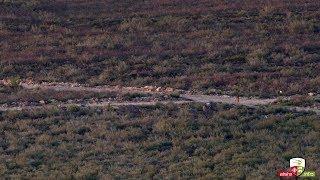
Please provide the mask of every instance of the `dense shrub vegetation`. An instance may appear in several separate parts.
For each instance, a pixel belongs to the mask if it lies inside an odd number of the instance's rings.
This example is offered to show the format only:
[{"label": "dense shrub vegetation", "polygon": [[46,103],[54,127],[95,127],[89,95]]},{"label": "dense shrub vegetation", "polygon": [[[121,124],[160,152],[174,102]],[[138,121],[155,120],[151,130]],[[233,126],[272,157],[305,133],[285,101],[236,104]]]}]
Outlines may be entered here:
[{"label": "dense shrub vegetation", "polygon": [[318,0],[292,0],[288,1],[282,0],[263,1],[249,0],[239,1],[217,0],[213,1],[201,0],[146,1],[136,0],[103,1],[99,0],[84,1],[80,0],[61,1],[35,0],[26,1],[20,0],[5,0],[0,2],[0,78],[6,78],[18,75],[22,77],[30,77],[36,80],[85,82],[93,84],[154,85],[163,86],[167,85],[178,88],[210,91],[215,88],[223,90],[236,91],[241,94],[266,96],[275,95],[281,90],[286,94],[292,94],[312,92],[320,92],[320,42],[320,4]]},{"label": "dense shrub vegetation", "polygon": [[287,168],[291,157],[304,157],[307,161],[307,169],[316,170],[319,175],[320,146],[319,141],[320,134],[319,117],[311,114],[290,113],[279,109],[255,109],[222,105],[203,106],[199,104],[179,106],[174,105],[147,107],[129,107],[97,109],[70,108],[63,110],[56,109],[24,112],[1,112],[0,117],[0,177],[12,177],[65,178],[88,178],[93,179],[101,177],[108,178],[154,178],[201,177],[210,179],[214,177],[252,179],[274,179],[277,170]]}]

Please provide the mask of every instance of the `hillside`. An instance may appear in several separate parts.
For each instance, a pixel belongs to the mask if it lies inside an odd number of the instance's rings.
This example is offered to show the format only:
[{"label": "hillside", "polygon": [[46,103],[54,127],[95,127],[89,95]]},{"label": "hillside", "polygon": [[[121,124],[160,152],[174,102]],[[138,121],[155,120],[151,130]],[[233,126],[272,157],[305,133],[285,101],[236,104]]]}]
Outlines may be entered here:
[{"label": "hillside", "polygon": [[319,138],[320,134],[319,117],[312,114],[292,113],[279,109],[269,109],[261,108],[257,109],[216,104],[209,107],[197,104],[178,106],[172,104],[165,106],[161,105],[150,107],[128,107],[93,109],[72,107],[67,109],[44,109],[36,111],[6,112],[0,113],[0,177],[30,178],[34,177],[48,179],[69,179],[73,178],[100,179],[110,178],[123,179],[131,178],[140,179],[156,179],[199,178],[210,179],[214,178],[235,179],[276,179],[275,173],[280,169],[287,169],[290,157],[304,157],[307,162],[307,169],[320,173]]},{"label": "hillside", "polygon": [[253,0],[237,1],[218,0],[214,1],[203,0],[143,1],[139,0],[131,1],[93,0],[89,2],[81,0],[57,1],[34,0],[30,1],[16,0],[0,1],[0,79],[18,76],[22,78],[31,78],[37,81],[63,81],[96,84],[139,86],[148,85],[167,86],[187,90],[199,90],[210,93],[216,89],[236,93],[243,95],[272,96],[277,95],[280,90],[286,95],[303,94],[310,92],[320,93],[319,85],[320,81],[320,3],[316,0],[269,1],[265,3]]},{"label": "hillside", "polygon": [[318,179],[320,170],[320,1],[314,0],[93,0],[0,0],[0,179],[234,179],[278,179],[277,172],[288,170],[290,158],[300,157],[306,159],[306,170],[315,172]]}]

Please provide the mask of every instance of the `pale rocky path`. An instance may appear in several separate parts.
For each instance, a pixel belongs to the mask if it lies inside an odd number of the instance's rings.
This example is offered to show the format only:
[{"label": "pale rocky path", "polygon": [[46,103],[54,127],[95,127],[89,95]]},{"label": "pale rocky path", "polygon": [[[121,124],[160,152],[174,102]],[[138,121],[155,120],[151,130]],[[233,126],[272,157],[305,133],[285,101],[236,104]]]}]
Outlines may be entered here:
[{"label": "pale rocky path", "polygon": [[41,89],[46,90],[65,91],[85,91],[99,93],[105,93],[109,92],[120,91],[124,93],[156,93],[154,92],[148,92],[144,91],[140,88],[130,87],[107,87],[103,86],[93,87],[82,86],[75,84],[59,84],[55,83],[49,84],[50,83],[36,84],[20,83],[21,86],[26,89]]},{"label": "pale rocky path", "polygon": [[[237,105],[242,105],[251,107],[267,105],[271,105],[273,103],[277,101],[277,99],[275,98],[266,99],[252,98],[240,97],[238,102],[235,97],[223,95],[195,95],[183,94],[179,97],[196,102],[207,103],[213,102],[218,103],[230,104]],[[320,109],[318,108],[306,107],[286,106],[281,106],[282,108],[287,109],[292,111],[303,112],[314,112],[319,115],[320,115]],[[284,97],[281,99],[286,100],[290,99],[290,97]]]},{"label": "pale rocky path", "polygon": [[270,99],[249,98],[241,97],[239,98],[239,102],[238,102],[236,97],[229,96],[223,95],[195,95],[187,94],[183,94],[179,97],[186,99],[197,102],[206,103],[212,102],[229,104],[240,105],[250,106],[267,105],[277,101],[277,99],[276,98]]},{"label": "pale rocky path", "polygon": [[171,103],[178,104],[183,104],[190,103],[190,101],[155,101],[153,102],[111,102],[91,103],[67,103],[55,104],[50,104],[39,106],[29,106],[9,107],[1,107],[0,105],[0,111],[12,111],[19,110],[17,111],[26,110],[34,110],[44,108],[50,109],[52,108],[59,107],[57,108],[77,106],[82,107],[105,107],[110,106],[114,107],[123,106],[153,106],[159,104],[167,104]]},{"label": "pale rocky path", "polygon": [[[78,104],[72,103],[53,105],[31,106],[9,107],[0,107],[0,111],[20,110],[27,109],[34,109],[46,107],[56,107],[81,106],[92,107],[115,106],[147,106],[154,105],[158,103],[165,104],[169,103],[180,104],[188,103],[193,102],[208,103],[212,102],[217,103],[223,103],[228,104],[249,106],[252,107],[257,106],[270,105],[278,100],[275,98],[264,99],[252,97],[252,98],[240,97],[238,102],[236,97],[224,95],[214,95],[192,94],[188,92],[182,91],[178,91],[181,93],[179,97],[185,100],[170,101],[132,102],[116,102],[86,103]],[[107,92],[137,93],[156,94],[169,94],[175,91],[171,89],[162,89],[151,88],[123,87],[107,87],[103,86],[93,87],[83,86],[78,84],[64,83],[43,83],[39,84],[27,83],[23,82],[19,84],[24,88],[29,89],[41,89],[45,90],[66,91],[84,91],[100,93]],[[320,114],[320,109],[316,108],[304,107],[292,107],[282,107],[290,110],[303,112],[306,111],[311,111]],[[281,99],[290,99],[290,97],[284,97]]]}]

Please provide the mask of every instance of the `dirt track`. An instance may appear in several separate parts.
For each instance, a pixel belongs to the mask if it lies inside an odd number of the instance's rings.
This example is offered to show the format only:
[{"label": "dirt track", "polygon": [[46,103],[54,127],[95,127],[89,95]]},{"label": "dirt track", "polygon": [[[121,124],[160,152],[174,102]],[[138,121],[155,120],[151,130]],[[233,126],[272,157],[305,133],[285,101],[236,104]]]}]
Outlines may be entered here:
[{"label": "dirt track", "polygon": [[43,83],[45,84],[34,84],[20,83],[21,86],[26,89],[41,89],[46,90],[65,91],[85,91],[99,93],[109,92],[120,91],[124,93],[157,93],[155,92],[147,92],[143,91],[140,89],[132,87],[107,87],[92,87],[80,86],[76,84],[52,84],[54,85]]},{"label": "dirt track", "polygon": [[80,106],[89,107],[104,107],[111,106],[115,107],[120,106],[152,106],[160,103],[161,104],[169,104],[167,103],[182,104],[189,103],[192,101],[177,101],[171,102],[173,101],[160,101],[156,102],[111,102],[91,103],[81,103],[83,104],[77,103],[67,103],[52,105],[34,106],[30,106],[10,107],[1,107],[0,105],[0,111],[4,111],[25,110],[31,110],[43,108],[47,108],[48,109],[58,107],[58,108],[67,107],[77,106],[82,107]]},{"label": "dirt track", "polygon": [[[269,105],[277,100],[276,98],[266,99],[254,98],[250,98],[240,97],[238,102],[236,97],[229,96],[223,95],[213,95],[191,94],[187,92],[181,94],[180,97],[185,100],[174,101],[144,102],[111,102],[91,103],[73,104],[75,103],[65,104],[52,105],[34,106],[10,107],[0,107],[0,111],[20,110],[25,109],[35,109],[45,107],[49,107],[47,108],[58,106],[58,107],[79,106],[95,107],[108,106],[143,106],[154,105],[158,103],[166,104],[170,102],[172,103],[179,104],[194,102],[207,103],[213,102],[216,103],[221,103],[239,105],[249,106],[251,107],[263,105]],[[158,94],[168,94],[168,92],[162,91],[154,91],[146,90],[142,88],[128,87],[121,87],[123,88],[115,87],[92,87],[82,86],[77,84],[57,83],[46,83],[38,84],[24,83],[20,83],[21,86],[26,89],[39,89],[61,91],[84,91],[101,93],[104,92],[113,92],[111,91],[120,92],[135,93]],[[315,108],[303,107],[282,107],[294,111],[311,111],[320,114],[320,109]],[[290,99],[290,97],[286,97],[282,99]]]},{"label": "dirt track", "polygon": [[241,105],[250,106],[267,105],[272,103],[276,101],[278,99],[265,99],[251,98],[239,97],[239,102],[238,102],[236,97],[229,96],[223,95],[222,96],[218,95],[197,95],[183,94],[179,97],[193,101],[197,102],[206,103],[212,102],[230,104]]}]

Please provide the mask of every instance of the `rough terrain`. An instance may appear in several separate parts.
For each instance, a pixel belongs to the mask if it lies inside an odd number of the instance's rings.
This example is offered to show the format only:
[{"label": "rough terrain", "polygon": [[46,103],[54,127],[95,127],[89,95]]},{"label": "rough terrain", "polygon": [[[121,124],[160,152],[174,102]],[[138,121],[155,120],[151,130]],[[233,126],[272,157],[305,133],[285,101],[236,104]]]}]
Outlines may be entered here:
[{"label": "rough terrain", "polygon": [[[212,102],[215,103],[219,103],[237,105],[242,105],[251,107],[271,105],[277,101],[277,98],[268,98],[264,99],[253,97],[249,98],[245,97],[237,97],[225,95],[212,95],[196,94],[186,91],[178,90],[171,88],[155,87],[151,86],[139,87],[110,87],[104,86],[90,87],[86,85],[75,84],[71,83],[34,83],[30,81],[22,81],[18,84],[22,87],[26,89],[39,89],[59,91],[81,91],[96,92],[100,93],[103,92],[111,92],[113,91],[118,92],[150,94],[170,94],[177,93],[182,100],[166,101],[150,101],[128,102],[94,102],[72,103],[74,102],[66,103],[60,103],[31,106],[16,106],[12,107],[0,106],[0,111],[6,111],[17,110],[30,109],[58,107],[82,106],[89,107],[117,106],[146,106],[151,105],[172,103],[179,104],[195,102],[208,104]],[[302,112],[306,111],[316,112],[314,113],[320,114],[320,109],[312,107],[284,106],[280,107],[283,108],[294,111],[298,111]],[[290,97],[282,97],[282,99],[290,100]],[[1,83],[8,85],[5,80],[2,80]]]}]

